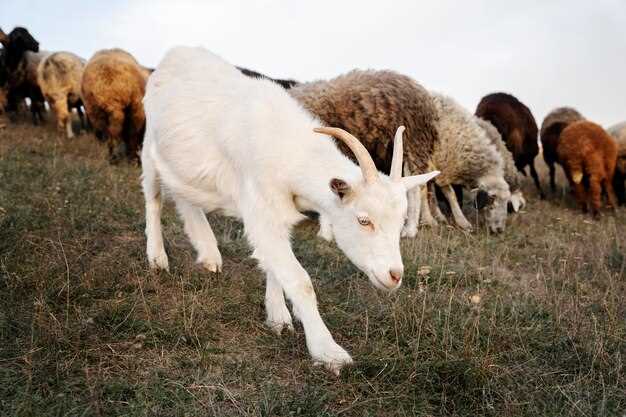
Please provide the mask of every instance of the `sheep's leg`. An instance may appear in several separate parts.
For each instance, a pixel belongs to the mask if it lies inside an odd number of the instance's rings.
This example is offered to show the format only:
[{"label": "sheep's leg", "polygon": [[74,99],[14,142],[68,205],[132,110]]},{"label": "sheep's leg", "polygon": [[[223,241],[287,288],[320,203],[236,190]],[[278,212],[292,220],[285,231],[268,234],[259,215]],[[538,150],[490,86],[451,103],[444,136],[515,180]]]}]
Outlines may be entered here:
[{"label": "sheep's leg", "polygon": [[448,185],[441,188],[444,195],[448,201],[450,205],[451,211],[456,224],[460,227],[465,230],[471,230],[472,226],[470,222],[466,219],[458,202],[455,191],[451,185]]},{"label": "sheep's leg", "polygon": [[294,330],[292,322],[292,318],[285,301],[283,289],[271,273],[267,273],[266,284],[265,304],[266,310],[266,325],[274,332],[279,335],[280,335],[285,326],[290,331]]},{"label": "sheep's leg", "polygon": [[317,235],[330,243],[333,239],[332,225],[327,216],[321,213],[320,212],[318,219],[320,227]]},{"label": "sheep's leg", "polygon": [[605,191],[606,191],[608,199],[612,209],[615,211],[617,209],[618,203],[614,190],[612,182],[610,178],[606,177],[605,177],[603,181],[603,186]]},{"label": "sheep's leg", "polygon": [[49,97],[48,100],[56,116],[57,120],[57,129],[60,134],[65,134],[68,139],[74,138],[74,135],[71,123],[71,119],[66,97]]},{"label": "sheep's leg", "polygon": [[339,374],[341,367],[352,362],[350,355],[340,346],[335,342],[330,332],[324,323],[317,308],[316,296],[309,275],[300,264],[293,253],[289,239],[289,230],[287,225],[282,226],[271,220],[263,218],[265,213],[273,213],[277,209],[272,205],[263,203],[263,198],[257,194],[252,186],[246,188],[241,204],[243,220],[249,242],[255,248],[254,255],[259,261],[261,267],[267,275],[274,278],[282,288],[292,304],[294,314],[303,324],[307,346],[315,364],[323,365],[334,373]]},{"label": "sheep's leg", "polygon": [[534,165],[534,161],[531,161],[530,166],[530,173],[539,192],[541,200],[545,198],[545,195],[541,187],[540,183],[539,178]]},{"label": "sheep's leg", "polygon": [[153,269],[160,269],[169,270],[168,260],[164,246],[161,225],[161,217],[162,203],[160,186],[158,180],[158,175],[152,161],[146,153],[143,156],[142,186],[145,199],[146,221],[147,255],[150,267]]},{"label": "sheep's leg", "polygon": [[601,182],[596,174],[590,176],[589,183],[589,188],[588,199],[591,210],[593,217],[597,217],[602,204],[602,189]]},{"label": "sheep's leg", "polygon": [[551,190],[553,193],[556,192],[555,173],[555,165],[552,161],[552,163],[548,163],[550,180],[550,186]]},{"label": "sheep's leg", "polygon": [[421,223],[430,226],[437,226],[437,221],[433,217],[431,213],[429,205],[429,199],[427,185],[423,185],[425,186],[420,187],[421,199]]},{"label": "sheep's leg", "polygon": [[626,204],[626,188],[624,182],[626,178],[624,176],[620,171],[616,170],[613,177],[613,187],[618,201],[618,205],[622,205]]},{"label": "sheep's leg", "polygon": [[109,158],[111,163],[116,163],[124,152],[125,144],[122,140],[122,136],[124,121],[124,113],[120,110],[115,110],[109,113],[107,131],[108,129],[108,140]]},{"label": "sheep's leg", "polygon": [[437,195],[434,184],[430,183],[426,186],[430,189],[429,196],[430,201],[429,204],[432,208],[434,217],[438,223],[447,223],[447,218],[442,212],[438,202]]},{"label": "sheep's leg", "polygon": [[75,107],[80,121],[80,125],[82,130],[87,130],[84,113],[81,105],[78,105]]},{"label": "sheep's leg", "polygon": [[196,262],[201,265],[210,272],[221,272],[222,266],[222,258],[217,245],[217,241],[203,210],[181,199],[176,199],[176,205],[179,213],[184,222],[184,229],[187,235],[198,255]]},{"label": "sheep's leg", "polygon": [[[421,205],[420,196],[420,187],[415,187],[407,192],[407,218],[401,233],[402,237],[414,238],[416,236],[420,218]],[[404,175],[407,176],[411,175],[405,165],[404,171]]]}]

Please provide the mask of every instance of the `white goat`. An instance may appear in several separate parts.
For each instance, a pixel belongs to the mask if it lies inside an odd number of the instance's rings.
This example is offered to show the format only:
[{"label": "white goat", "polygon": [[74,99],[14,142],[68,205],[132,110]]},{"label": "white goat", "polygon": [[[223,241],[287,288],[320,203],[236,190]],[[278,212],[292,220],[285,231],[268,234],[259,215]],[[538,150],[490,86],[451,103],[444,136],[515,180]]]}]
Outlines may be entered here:
[{"label": "white goat", "polygon": [[[311,279],[291,251],[290,229],[305,217],[300,213],[306,210],[322,212],[329,218],[338,245],[353,263],[363,271],[377,289],[394,290],[400,285],[403,271],[399,240],[407,210],[406,190],[424,184],[438,172],[402,178],[402,128],[398,129],[391,173],[389,177],[378,172],[370,156],[357,139],[343,130],[332,128],[314,128],[321,123],[308,113],[278,85],[271,81],[246,77],[234,67],[205,49],[178,47],[168,52],[148,81],[144,102],[147,120],[146,134],[142,154],[143,186],[146,202],[147,256],[152,267],[168,269],[168,260],[164,249],[160,222],[161,208],[161,189],[174,199],[185,226],[186,233],[198,253],[197,261],[212,271],[221,270],[222,261],[215,237],[204,213],[219,210],[242,219],[248,241],[254,249],[253,255],[266,273],[266,323],[279,334],[284,326],[292,329],[292,318],[286,306],[283,291],[292,302],[294,314],[303,324],[308,348],[313,360],[338,374],[342,366],[352,362],[350,355],[336,343],[319,314]],[[322,138],[313,131],[339,138],[350,147],[360,164],[360,168],[343,155],[329,139]]]}]

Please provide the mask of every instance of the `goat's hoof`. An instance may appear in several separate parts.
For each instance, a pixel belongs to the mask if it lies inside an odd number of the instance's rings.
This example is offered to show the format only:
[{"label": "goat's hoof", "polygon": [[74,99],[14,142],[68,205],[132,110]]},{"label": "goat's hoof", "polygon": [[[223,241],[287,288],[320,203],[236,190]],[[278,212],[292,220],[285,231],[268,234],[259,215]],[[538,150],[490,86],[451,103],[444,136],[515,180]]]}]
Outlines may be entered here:
[{"label": "goat's hoof", "polygon": [[164,270],[168,272],[169,272],[169,265],[167,255],[164,253],[159,255],[152,257],[149,258],[149,265],[151,269],[156,270]]},{"label": "goat's hoof", "polygon": [[405,225],[402,230],[401,233],[401,237],[408,238],[415,238],[417,235],[417,225],[413,224],[411,225]]},{"label": "goat's hoof", "polygon": [[274,320],[274,319],[270,320],[269,317],[266,321],[266,326],[274,333],[278,336],[281,336],[283,329],[287,329],[288,333],[294,333],[294,327],[291,321],[291,316],[287,322],[287,320],[283,321],[279,319]]},{"label": "goat's hoof", "polygon": [[317,346],[312,354],[314,361],[314,366],[323,366],[328,370],[337,376],[339,376],[341,369],[345,366],[353,363],[351,356],[340,346],[331,339],[331,343],[328,343],[327,346],[321,347]]},{"label": "goat's hoof", "polygon": [[220,273],[222,270],[222,261],[223,260],[220,259],[216,260],[198,260],[197,264],[199,264],[206,270],[213,273]]},{"label": "goat's hoof", "polygon": [[473,226],[468,222],[461,222],[457,224],[461,229],[465,231],[470,232],[473,230]]}]

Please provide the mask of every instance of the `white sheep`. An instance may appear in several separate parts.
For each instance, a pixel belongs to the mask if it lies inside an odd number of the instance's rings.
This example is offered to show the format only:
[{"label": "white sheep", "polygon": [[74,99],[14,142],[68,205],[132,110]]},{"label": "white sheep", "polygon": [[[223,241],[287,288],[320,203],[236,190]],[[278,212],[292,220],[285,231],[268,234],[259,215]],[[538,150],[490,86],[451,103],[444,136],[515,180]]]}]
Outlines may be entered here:
[{"label": "white sheep", "polygon": [[[266,297],[267,324],[278,333],[293,323],[282,292],[291,300],[294,313],[303,324],[308,348],[313,360],[338,374],[342,366],[352,361],[350,355],[336,343],[320,316],[311,280],[292,252],[290,241],[291,229],[304,218],[302,211],[317,211],[329,217],[338,245],[353,263],[363,271],[377,289],[394,290],[400,285],[403,271],[399,242],[407,207],[406,191],[435,177],[437,172],[402,178],[402,129],[398,129],[391,173],[389,177],[378,172],[369,154],[356,138],[341,129],[316,127],[321,123],[304,110],[275,82],[243,76],[236,68],[205,49],[180,47],[168,52],[149,80],[144,101],[146,116],[146,134],[142,154],[143,186],[146,202],[146,227],[148,260],[153,267],[168,269],[168,260],[164,249],[160,222],[161,208],[161,191],[172,197],[185,224],[185,231],[198,253],[198,262],[214,272],[221,269],[222,261],[215,237],[204,213],[219,210],[242,219],[246,235],[267,278]],[[349,145],[359,162],[359,167],[343,155],[329,138],[320,137],[316,132],[334,136]]]},{"label": "white sheep", "polygon": [[[483,129],[476,122],[474,116],[449,97],[438,93],[431,93],[439,118],[436,123],[438,137],[428,166],[442,172],[434,181],[442,190],[449,203],[456,224],[465,229],[471,229],[471,225],[462,212],[452,186],[457,185],[482,193],[487,197],[486,218],[490,229],[494,232],[500,232],[505,229],[508,203],[511,197],[510,189],[504,178],[504,163],[502,157]],[[432,204],[437,217],[441,217],[437,204]],[[428,213],[423,208],[422,213]]]}]

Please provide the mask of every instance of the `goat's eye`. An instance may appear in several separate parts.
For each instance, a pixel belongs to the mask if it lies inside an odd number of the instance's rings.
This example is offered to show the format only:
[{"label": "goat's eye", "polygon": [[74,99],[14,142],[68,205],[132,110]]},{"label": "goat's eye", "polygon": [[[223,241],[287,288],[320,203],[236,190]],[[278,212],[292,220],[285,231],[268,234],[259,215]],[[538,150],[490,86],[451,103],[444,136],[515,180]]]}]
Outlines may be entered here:
[{"label": "goat's eye", "polygon": [[365,217],[358,217],[357,219],[360,225],[363,226],[367,227],[372,226],[372,223],[369,218]]}]

